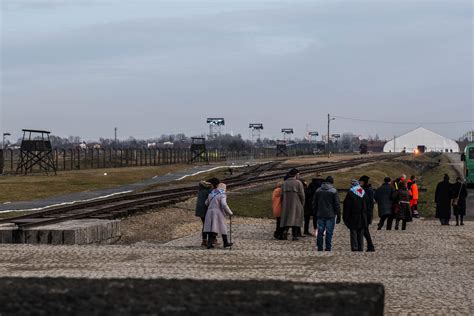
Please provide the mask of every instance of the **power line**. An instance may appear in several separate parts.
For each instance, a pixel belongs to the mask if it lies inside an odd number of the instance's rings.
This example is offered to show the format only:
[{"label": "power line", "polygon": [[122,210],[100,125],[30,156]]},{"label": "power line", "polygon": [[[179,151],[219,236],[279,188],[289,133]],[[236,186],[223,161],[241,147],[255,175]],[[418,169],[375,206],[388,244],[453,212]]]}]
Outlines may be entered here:
[{"label": "power line", "polygon": [[474,120],[455,121],[451,121],[429,122],[408,122],[394,121],[372,120],[367,119],[351,118],[339,116],[332,116],[335,118],[346,120],[374,123],[388,124],[399,125],[436,125],[447,124],[445,125],[454,124],[458,124],[473,123],[474,121]]}]

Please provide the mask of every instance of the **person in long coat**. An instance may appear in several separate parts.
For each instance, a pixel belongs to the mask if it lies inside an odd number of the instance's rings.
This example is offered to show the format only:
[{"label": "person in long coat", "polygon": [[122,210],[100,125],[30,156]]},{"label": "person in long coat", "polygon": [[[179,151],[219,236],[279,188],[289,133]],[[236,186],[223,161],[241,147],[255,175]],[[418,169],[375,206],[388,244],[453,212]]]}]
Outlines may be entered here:
[{"label": "person in long coat", "polygon": [[212,234],[221,234],[223,241],[223,247],[226,248],[233,246],[228,240],[227,235],[227,228],[225,216],[226,215],[232,216],[233,214],[227,203],[226,188],[226,184],[220,183],[209,195],[206,201],[206,205],[208,205],[208,208],[205,220],[204,227],[204,232],[208,234],[208,249],[215,247],[212,243]]},{"label": "person in long coat", "polygon": [[351,189],[349,190],[343,203],[343,221],[350,231],[350,235],[351,251],[363,251],[364,230],[368,226],[367,215],[367,200],[365,197],[365,190],[360,186],[359,181],[354,179],[351,183]]},{"label": "person in long coat", "polygon": [[201,246],[207,247],[207,235],[204,231],[204,224],[207,211],[208,208],[206,204],[206,201],[209,195],[213,188],[213,187],[217,187],[220,181],[216,178],[213,178],[206,181],[200,181],[198,186],[198,190],[197,199],[195,210],[195,216],[200,218],[202,222],[202,242]]},{"label": "person in long coat", "polygon": [[451,217],[451,202],[453,198],[452,189],[452,184],[450,183],[450,179],[449,175],[445,174],[442,182],[438,183],[435,194],[436,212],[436,216],[440,221],[441,225],[448,225]]},{"label": "person in long coat", "polygon": [[304,218],[304,235],[312,236],[309,230],[310,219],[311,221],[311,215],[313,218],[313,228],[316,233],[317,229],[317,218],[316,214],[314,214],[313,210],[312,203],[315,193],[321,186],[325,179],[319,178],[313,178],[307,189],[305,191],[305,195]]},{"label": "person in long coat", "polygon": [[299,172],[295,169],[291,169],[288,175],[288,179],[282,184],[282,210],[280,227],[285,228],[283,236],[283,239],[286,239],[290,226],[292,229],[293,240],[298,240],[298,227],[300,230],[303,225],[305,196],[303,184],[298,179]]},{"label": "person in long coat", "polygon": [[367,243],[367,252],[371,252],[375,251],[375,247],[372,240],[370,232],[369,227],[372,223],[373,217],[374,203],[374,199],[375,193],[370,183],[369,184],[370,177],[363,175],[359,180],[359,185],[363,188],[365,192],[365,196],[367,207],[367,227],[364,229],[363,233]]},{"label": "person in long coat", "polygon": [[466,214],[466,209],[467,205],[466,201],[468,194],[467,190],[466,185],[460,177],[458,177],[455,183],[452,188],[453,199],[453,212],[456,218],[456,226],[464,225],[463,219]]},{"label": "person in long coat", "polygon": [[375,195],[375,199],[377,203],[378,207],[378,212],[380,220],[377,227],[378,231],[382,229],[387,220],[387,230],[391,230],[393,221],[392,210],[392,197],[394,192],[394,188],[390,185],[391,179],[388,177],[386,177],[383,184],[376,190]]},{"label": "person in long coat", "polygon": [[397,210],[394,214],[395,220],[396,218],[395,230],[399,229],[400,220],[402,223],[402,230],[406,230],[407,223],[412,221],[412,214],[410,206],[410,201],[411,197],[406,184],[406,180],[401,180],[398,183],[398,190],[395,191],[391,199],[398,205]]}]

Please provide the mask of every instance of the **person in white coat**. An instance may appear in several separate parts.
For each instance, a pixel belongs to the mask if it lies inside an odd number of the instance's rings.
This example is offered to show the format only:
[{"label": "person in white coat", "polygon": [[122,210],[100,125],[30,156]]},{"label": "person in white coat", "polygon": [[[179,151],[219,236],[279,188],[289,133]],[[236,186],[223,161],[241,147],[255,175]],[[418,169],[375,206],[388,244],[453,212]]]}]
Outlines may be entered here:
[{"label": "person in white coat", "polygon": [[221,234],[223,241],[223,247],[226,248],[233,246],[228,240],[227,233],[227,227],[226,223],[225,216],[226,215],[232,216],[233,214],[227,203],[226,189],[226,185],[223,183],[219,183],[211,192],[206,200],[206,204],[208,208],[206,215],[204,226],[204,232],[207,233],[208,239],[208,249],[214,248],[214,245],[212,243],[212,239],[214,234]]}]

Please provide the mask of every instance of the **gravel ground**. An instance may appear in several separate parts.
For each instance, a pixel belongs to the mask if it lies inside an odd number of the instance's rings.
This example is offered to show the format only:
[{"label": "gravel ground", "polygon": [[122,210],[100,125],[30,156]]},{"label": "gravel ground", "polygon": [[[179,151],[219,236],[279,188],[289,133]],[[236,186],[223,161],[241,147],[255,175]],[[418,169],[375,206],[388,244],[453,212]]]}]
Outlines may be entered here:
[{"label": "gravel ground", "polygon": [[407,231],[372,231],[377,251],[373,253],[353,253],[349,251],[349,238],[347,229],[339,224],[336,228],[333,253],[319,253],[314,250],[314,238],[305,238],[297,242],[272,240],[271,236],[274,228],[274,222],[270,220],[248,219],[235,219],[233,227],[233,238],[236,243],[232,250],[217,249],[209,251],[200,247],[199,224],[195,233],[190,229],[185,229],[184,237],[162,244],[146,240],[127,245],[89,246],[0,245],[0,277],[62,277],[103,279],[108,278],[242,280],[277,280],[314,283],[331,282],[382,283],[386,291],[386,314],[395,315],[412,313],[441,315],[452,314],[470,315],[474,313],[473,274],[474,244],[474,222],[467,222],[465,226],[441,226],[435,221],[419,221],[409,224]]}]

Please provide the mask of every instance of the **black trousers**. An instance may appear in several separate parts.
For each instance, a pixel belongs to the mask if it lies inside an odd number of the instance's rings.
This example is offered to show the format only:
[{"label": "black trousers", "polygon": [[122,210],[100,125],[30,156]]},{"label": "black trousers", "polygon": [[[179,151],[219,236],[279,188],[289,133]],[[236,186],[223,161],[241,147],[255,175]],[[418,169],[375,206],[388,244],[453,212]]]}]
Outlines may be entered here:
[{"label": "black trousers", "polygon": [[463,220],[464,216],[462,215],[455,215],[456,219],[456,224],[459,224],[459,220],[460,218],[460,223],[463,224]]},{"label": "black trousers", "polygon": [[399,222],[402,221],[402,230],[406,230],[407,222],[406,220],[397,219],[396,222],[395,230],[396,228],[398,231],[399,226]]},{"label": "black trousers", "polygon": [[296,226],[292,226],[292,227],[285,227],[283,231],[285,232],[283,233],[288,233],[289,229],[291,228],[292,232],[292,236],[295,237],[300,237],[301,233],[301,228]]},{"label": "black trousers", "polygon": [[202,239],[205,240],[207,239],[207,233],[204,233],[204,229],[205,217],[201,217],[203,227],[202,225]]},{"label": "black trousers", "polygon": [[369,227],[365,227],[367,228],[363,229],[364,238],[366,239],[367,245],[367,250],[371,250],[375,249],[371,236],[369,229]]},{"label": "black trousers", "polygon": [[350,229],[350,236],[351,250],[354,251],[363,251],[363,244],[364,230],[362,229]]},{"label": "black trousers", "polygon": [[317,217],[315,216],[309,215],[305,215],[304,218],[304,233],[309,233],[309,226],[311,217],[313,217],[313,229],[316,230],[317,230]]},{"label": "black trousers", "polygon": [[443,225],[449,225],[450,218],[440,218],[440,223]]},{"label": "black trousers", "polygon": [[285,228],[280,227],[281,217],[277,217],[276,220],[276,229],[274,233],[274,237],[277,239],[281,239],[283,235]]},{"label": "black trousers", "polygon": [[380,219],[378,226],[380,229],[384,227],[385,221],[387,221],[387,230],[391,230],[392,229],[393,219],[394,219],[392,215],[383,215]]}]

